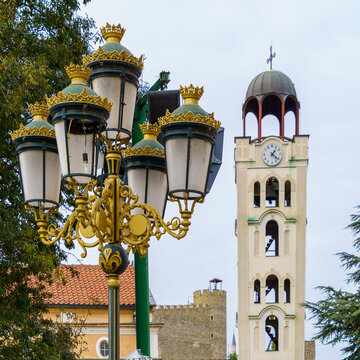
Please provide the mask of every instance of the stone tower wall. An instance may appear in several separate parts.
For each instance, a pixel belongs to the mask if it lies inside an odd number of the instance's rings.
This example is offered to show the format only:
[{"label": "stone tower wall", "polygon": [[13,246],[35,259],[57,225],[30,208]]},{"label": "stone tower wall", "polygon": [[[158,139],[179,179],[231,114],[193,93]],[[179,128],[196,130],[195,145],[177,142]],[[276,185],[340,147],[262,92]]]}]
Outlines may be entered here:
[{"label": "stone tower wall", "polygon": [[159,333],[159,354],[162,360],[226,360],[226,292],[221,290],[204,290],[194,292],[194,304],[189,305],[169,306],[158,306],[152,315],[152,322],[159,322],[164,324]]}]

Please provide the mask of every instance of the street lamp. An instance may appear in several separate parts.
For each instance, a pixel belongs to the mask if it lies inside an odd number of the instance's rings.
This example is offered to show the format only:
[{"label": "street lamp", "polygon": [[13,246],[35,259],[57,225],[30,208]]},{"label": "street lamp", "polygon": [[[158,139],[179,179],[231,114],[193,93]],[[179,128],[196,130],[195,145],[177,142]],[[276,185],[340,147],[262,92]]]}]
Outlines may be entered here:
[{"label": "street lamp", "polygon": [[[26,207],[34,212],[41,241],[48,246],[62,239],[69,244],[76,240],[83,249],[82,257],[86,256],[88,247],[98,247],[100,265],[108,277],[109,305],[109,360],[119,360],[119,275],[127,268],[129,251],[145,257],[151,236],[159,238],[166,233],[179,239],[187,234],[195,205],[204,201],[212,150],[220,123],[199,106],[198,101],[203,93],[203,89],[191,85],[180,89],[185,103],[172,113],[168,112],[159,121],[159,125],[143,124],[142,129],[145,138],[133,147],[129,146],[138,83],[143,61],[135,57],[119,43],[125,29],[107,24],[101,31],[107,43],[95,53],[84,57],[83,66],[71,65],[66,69],[72,83],[59,93],[46,99],[56,134],[56,145],[54,139],[54,128],[46,121],[47,107],[42,105],[40,115],[39,104],[29,108],[35,118],[29,125],[11,133],[19,158]],[[75,193],[75,208],[61,228],[50,223],[50,215],[58,210],[60,178],[60,166],[63,180],[67,182],[67,187]],[[162,219],[167,195],[169,200],[178,204],[180,215],[167,222]],[[106,149],[105,159],[108,171],[105,181],[99,181],[97,176],[101,166],[100,148]],[[125,162],[129,185],[124,185],[119,175],[122,158]],[[155,140],[160,129],[163,135],[165,149]],[[107,98],[103,97],[104,92],[111,100],[112,106]],[[87,82],[90,75],[91,87]]]}]

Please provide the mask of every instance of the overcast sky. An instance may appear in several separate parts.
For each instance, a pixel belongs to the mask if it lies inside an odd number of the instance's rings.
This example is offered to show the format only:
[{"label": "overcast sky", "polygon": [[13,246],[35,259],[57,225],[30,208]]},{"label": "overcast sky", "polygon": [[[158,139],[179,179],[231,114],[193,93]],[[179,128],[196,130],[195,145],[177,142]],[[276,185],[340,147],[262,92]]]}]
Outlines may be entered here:
[{"label": "overcast sky", "polygon": [[[169,89],[178,89],[180,85],[204,86],[205,92],[199,104],[209,112],[213,112],[225,128],[223,164],[212,190],[204,204],[197,206],[188,237],[179,241],[164,236],[160,241],[152,240],[149,253],[150,271],[150,287],[158,304],[185,304],[192,300],[193,291],[207,288],[209,279],[217,277],[223,280],[223,289],[227,291],[228,311],[228,344],[231,340],[237,307],[237,242],[234,233],[234,222],[236,215],[236,189],[234,179],[234,137],[242,135],[241,111],[248,85],[257,74],[268,69],[267,60],[271,43],[276,53],[273,68],[282,71],[293,80],[301,106],[300,119],[300,133],[310,135],[309,145],[307,255],[307,300],[314,301],[321,297],[315,288],[319,284],[345,288],[345,274],[335,253],[344,250],[351,250],[352,234],[345,228],[356,205],[360,204],[359,183],[360,173],[358,136],[360,125],[356,108],[358,102],[360,47],[359,17],[360,4],[358,0],[299,1],[279,0],[225,1],[202,0],[165,1],[92,0],[84,9],[100,28],[107,22],[124,26],[127,30],[122,42],[135,56],[146,55],[143,79],[151,84],[156,81],[158,73],[163,70],[170,71]],[[316,343],[317,360],[337,360],[341,358],[340,350]],[[97,263],[97,250],[90,251],[85,263]],[[305,338],[310,339],[314,331],[308,321]],[[177,214],[169,205],[166,217]]]}]

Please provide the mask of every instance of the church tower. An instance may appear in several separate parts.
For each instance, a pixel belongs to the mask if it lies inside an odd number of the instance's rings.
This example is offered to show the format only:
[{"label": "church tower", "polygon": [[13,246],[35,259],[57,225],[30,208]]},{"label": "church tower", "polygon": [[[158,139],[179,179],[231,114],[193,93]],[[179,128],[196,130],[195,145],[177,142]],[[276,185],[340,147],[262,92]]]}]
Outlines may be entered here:
[{"label": "church tower", "polygon": [[[235,151],[237,198],[238,275],[238,306],[239,360],[304,360],[304,309],[299,305],[305,301],[306,209],[306,186],[308,159],[308,135],[299,135],[299,104],[294,86],[289,77],[279,71],[269,70],[258,75],[250,83],[243,108],[243,137],[235,138],[236,147]],[[253,137],[246,136],[246,126],[251,115],[257,126],[257,135]],[[276,129],[269,135],[263,130],[275,119]]]}]

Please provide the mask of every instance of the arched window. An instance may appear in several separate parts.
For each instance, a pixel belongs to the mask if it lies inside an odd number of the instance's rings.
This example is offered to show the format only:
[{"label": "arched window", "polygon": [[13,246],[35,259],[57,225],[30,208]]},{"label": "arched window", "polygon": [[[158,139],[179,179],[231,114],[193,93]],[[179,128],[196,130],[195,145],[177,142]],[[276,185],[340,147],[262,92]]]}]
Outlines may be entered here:
[{"label": "arched window", "polygon": [[284,206],[286,207],[290,207],[291,205],[291,183],[288,179],[285,183],[285,187],[284,202]]},{"label": "arched window", "polygon": [[278,256],[279,254],[279,246],[278,235],[279,233],[277,221],[271,220],[266,224],[266,229],[265,250],[265,255],[268,256]]},{"label": "arched window", "polygon": [[101,356],[106,357],[109,355],[109,345],[107,340],[103,340],[103,342],[102,340],[99,346]]},{"label": "arched window", "polygon": [[275,315],[271,315],[267,317],[265,324],[265,350],[268,351],[278,351],[279,347],[278,328],[278,320]]},{"label": "arched window", "polygon": [[255,182],[254,187],[254,207],[256,208],[260,207],[260,182],[256,181],[258,182]]},{"label": "arched window", "polygon": [[284,282],[284,303],[290,303],[290,286],[291,284],[289,279],[285,279]]},{"label": "arched window", "polygon": [[278,180],[274,177],[272,177],[267,180],[266,185],[266,207],[278,207],[279,205],[279,185]]},{"label": "arched window", "polygon": [[259,281],[258,279],[254,281],[254,303],[260,303],[260,292],[261,286],[260,279]]},{"label": "arched window", "polygon": [[279,289],[278,282],[278,278],[274,275],[269,275],[266,280],[266,291],[265,293],[266,297],[265,302],[268,303],[278,303],[278,287]]}]

